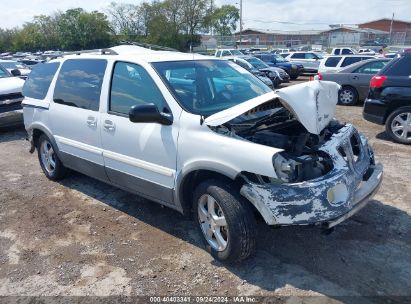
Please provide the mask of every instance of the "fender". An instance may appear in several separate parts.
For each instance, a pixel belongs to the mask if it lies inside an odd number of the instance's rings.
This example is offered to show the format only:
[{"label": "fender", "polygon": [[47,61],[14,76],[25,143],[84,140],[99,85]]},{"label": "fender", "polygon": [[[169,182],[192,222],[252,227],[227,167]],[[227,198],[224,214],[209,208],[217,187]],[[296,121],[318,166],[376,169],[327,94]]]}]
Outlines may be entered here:
[{"label": "fender", "polygon": [[174,194],[174,200],[176,205],[179,210],[184,213],[185,208],[183,198],[183,186],[186,181],[186,178],[193,172],[202,170],[206,171],[210,171],[220,175],[228,178],[234,181],[237,177],[240,172],[236,168],[223,164],[220,162],[215,162],[207,160],[197,160],[185,164],[183,168],[176,173],[175,189]]},{"label": "fender", "polygon": [[55,148],[55,152],[56,152],[59,158],[61,158],[60,151],[59,151],[57,143],[50,129],[48,128],[43,124],[39,122],[36,122],[31,124],[27,130],[27,132],[29,136],[28,140],[29,140],[31,144],[30,153],[33,153],[36,147],[35,146],[33,135],[34,130],[38,130],[45,134],[50,140],[52,144]]}]

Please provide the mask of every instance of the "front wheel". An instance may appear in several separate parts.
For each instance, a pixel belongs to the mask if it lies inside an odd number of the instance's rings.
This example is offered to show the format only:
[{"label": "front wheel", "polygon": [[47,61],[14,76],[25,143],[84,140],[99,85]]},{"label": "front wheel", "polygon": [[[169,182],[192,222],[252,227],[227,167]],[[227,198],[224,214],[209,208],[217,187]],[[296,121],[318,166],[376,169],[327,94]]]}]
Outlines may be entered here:
[{"label": "front wheel", "polygon": [[238,262],[250,256],[255,250],[256,225],[253,211],[248,204],[239,194],[238,190],[234,186],[220,180],[208,180],[203,182],[195,189],[194,196],[194,215],[207,249],[217,260],[230,264]]},{"label": "front wheel", "polygon": [[386,131],[391,138],[396,142],[404,144],[411,144],[411,107],[402,107],[392,112],[387,119],[385,127],[386,127]]},{"label": "front wheel", "polygon": [[42,169],[47,178],[54,181],[61,180],[65,176],[67,169],[63,165],[57,155],[56,150],[51,141],[47,136],[43,134],[39,138],[37,144],[37,148],[39,161]]}]

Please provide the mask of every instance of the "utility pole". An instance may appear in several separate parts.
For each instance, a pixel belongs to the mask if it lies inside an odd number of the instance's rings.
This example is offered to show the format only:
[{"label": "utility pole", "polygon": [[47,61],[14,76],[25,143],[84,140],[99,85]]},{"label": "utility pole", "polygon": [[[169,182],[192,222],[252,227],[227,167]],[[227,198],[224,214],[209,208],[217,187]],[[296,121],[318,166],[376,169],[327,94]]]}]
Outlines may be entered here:
[{"label": "utility pole", "polygon": [[[214,0],[210,0],[210,15],[214,14],[213,13],[214,4]],[[213,24],[212,26],[211,24],[210,33],[212,37],[214,34]]]},{"label": "utility pole", "polygon": [[242,0],[240,0],[240,47],[242,47],[242,31],[243,27],[242,18]]},{"label": "utility pole", "polygon": [[393,22],[394,20],[394,14],[393,12],[390,26],[389,42],[391,45],[392,37]]}]

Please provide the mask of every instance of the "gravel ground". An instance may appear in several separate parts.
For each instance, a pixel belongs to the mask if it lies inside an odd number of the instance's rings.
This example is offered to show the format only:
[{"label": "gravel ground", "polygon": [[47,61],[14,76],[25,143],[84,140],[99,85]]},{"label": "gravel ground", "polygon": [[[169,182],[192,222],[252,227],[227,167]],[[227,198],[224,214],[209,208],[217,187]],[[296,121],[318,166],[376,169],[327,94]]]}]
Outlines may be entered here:
[{"label": "gravel ground", "polygon": [[[41,171],[36,154],[28,154],[29,144],[24,140],[25,134],[23,129],[0,131],[0,295],[181,295],[252,295],[293,296],[300,300],[307,296],[326,295],[324,303],[329,303],[341,296],[355,296],[348,301],[386,303],[388,297],[394,302],[402,303],[411,299],[411,162],[411,147],[392,143],[383,132],[383,127],[366,122],[361,117],[362,107],[338,107],[337,116],[340,120],[353,123],[369,137],[377,158],[385,167],[385,177],[381,190],[361,212],[339,226],[329,235],[321,234],[318,228],[292,227],[273,229],[258,221],[258,249],[256,255],[237,266],[227,267],[216,261],[205,251],[193,222],[174,211],[107,185],[77,173],[73,173],[61,183],[48,181]],[[361,295],[377,297],[372,299],[356,298]]]}]

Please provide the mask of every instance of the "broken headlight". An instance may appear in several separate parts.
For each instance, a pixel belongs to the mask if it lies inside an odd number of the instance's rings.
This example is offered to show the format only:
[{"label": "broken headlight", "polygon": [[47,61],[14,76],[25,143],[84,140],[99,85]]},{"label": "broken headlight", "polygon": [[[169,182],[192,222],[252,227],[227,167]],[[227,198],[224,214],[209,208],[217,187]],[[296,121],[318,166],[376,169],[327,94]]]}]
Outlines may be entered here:
[{"label": "broken headlight", "polygon": [[278,153],[273,156],[273,163],[274,169],[278,178],[287,183],[301,182],[311,180],[322,176],[329,172],[332,168],[332,162],[330,157],[324,153],[320,152],[315,154],[310,154],[297,156],[287,155],[287,153]]}]

